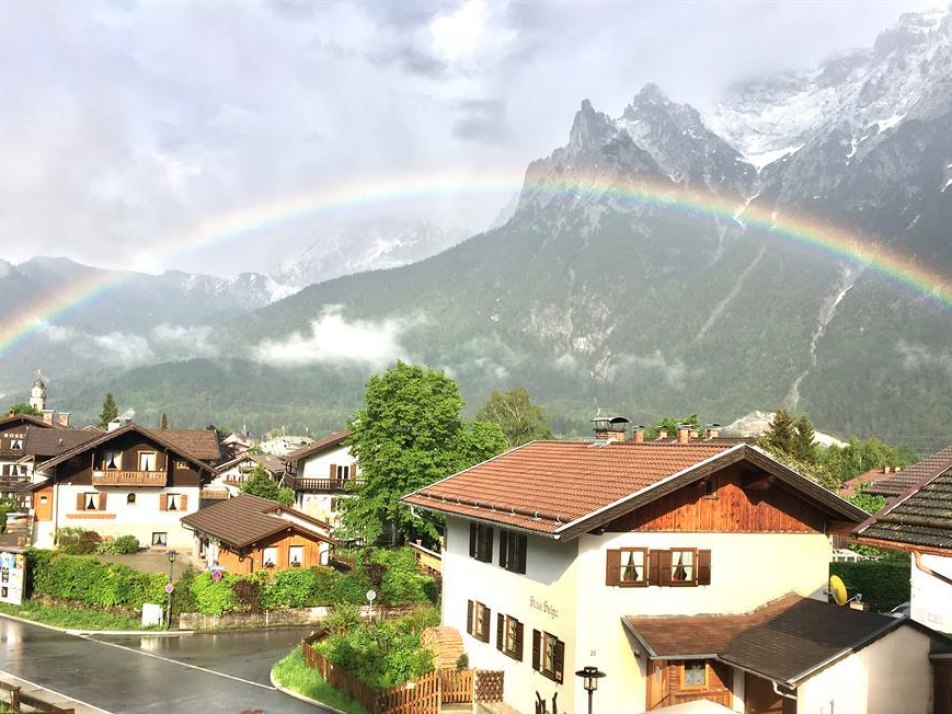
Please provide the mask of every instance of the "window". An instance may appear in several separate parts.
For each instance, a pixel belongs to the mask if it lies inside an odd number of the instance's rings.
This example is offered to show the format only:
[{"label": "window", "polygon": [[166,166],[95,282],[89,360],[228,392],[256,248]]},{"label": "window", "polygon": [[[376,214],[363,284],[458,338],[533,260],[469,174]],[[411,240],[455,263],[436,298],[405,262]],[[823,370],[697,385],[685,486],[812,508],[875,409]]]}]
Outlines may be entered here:
[{"label": "window", "polygon": [[136,494],[134,493],[129,493],[127,496],[127,505],[135,505],[136,501]]},{"label": "window", "polygon": [[496,645],[498,650],[511,657],[522,662],[523,654],[523,624],[514,618],[510,616],[499,613],[497,616],[497,640]]},{"label": "window", "polygon": [[23,441],[24,441],[22,437],[13,437],[10,442],[10,450],[23,450]]},{"label": "window", "polygon": [[493,528],[482,524],[470,523],[470,537],[469,552],[470,556],[483,562],[491,563],[493,551]]},{"label": "window", "polygon": [[278,550],[276,546],[272,546],[263,548],[263,555],[262,560],[264,567],[273,567],[277,564]]},{"label": "window", "polygon": [[524,574],[526,569],[527,536],[503,530],[500,533],[499,565],[513,572]]},{"label": "window", "polygon": [[138,452],[138,470],[146,472],[156,471],[157,467],[157,456],[156,452]]},{"label": "window", "polygon": [[682,665],[681,688],[703,688],[707,687],[707,666],[705,661],[696,661],[694,662],[686,662]]},{"label": "window", "polygon": [[553,635],[533,629],[533,668],[545,676],[559,683],[563,681],[565,643]]},{"label": "window", "polygon": [[483,642],[489,643],[490,617],[490,610],[482,603],[475,601],[469,600],[467,604],[467,632],[475,638]]},{"label": "window", "polygon": [[152,546],[163,547],[167,546],[167,532],[152,532]]},{"label": "window", "polygon": [[105,450],[103,453],[103,470],[120,470],[122,463],[122,452],[117,450]]},{"label": "window", "polygon": [[607,557],[606,584],[624,587],[646,586],[649,582],[648,566],[649,562],[649,550],[642,548],[624,548],[617,550],[608,550]]},{"label": "window", "polygon": [[678,585],[682,584],[687,585],[695,584],[696,580],[695,553],[694,549],[676,549],[671,551],[671,561],[668,566],[670,569],[670,580],[672,584]]},{"label": "window", "polygon": [[345,481],[349,479],[350,471],[349,466],[343,465],[338,465],[336,468],[336,476],[338,480]]},{"label": "window", "polygon": [[100,494],[96,492],[86,492],[82,494],[83,505],[82,509],[88,511],[95,510],[99,510],[99,498]]},{"label": "window", "polygon": [[302,565],[304,556],[304,546],[289,546],[289,565],[292,567],[298,567]]},{"label": "window", "polygon": [[174,493],[160,494],[160,510],[174,512],[186,510],[187,499],[185,495]]}]

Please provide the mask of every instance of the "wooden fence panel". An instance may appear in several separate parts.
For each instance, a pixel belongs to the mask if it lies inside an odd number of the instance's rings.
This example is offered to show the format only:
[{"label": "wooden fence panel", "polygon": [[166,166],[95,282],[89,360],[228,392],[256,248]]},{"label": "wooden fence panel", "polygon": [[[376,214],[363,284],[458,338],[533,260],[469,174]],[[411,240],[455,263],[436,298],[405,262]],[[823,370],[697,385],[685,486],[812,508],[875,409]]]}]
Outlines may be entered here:
[{"label": "wooden fence panel", "polygon": [[442,703],[468,703],[473,701],[473,669],[440,669],[440,673],[442,692],[441,699]]},{"label": "wooden fence panel", "polygon": [[440,681],[438,673],[433,672],[406,684],[380,691],[378,695],[379,714],[438,714],[440,706]]},{"label": "wooden fence panel", "polygon": [[479,702],[503,702],[504,680],[504,671],[475,670],[474,701]]}]

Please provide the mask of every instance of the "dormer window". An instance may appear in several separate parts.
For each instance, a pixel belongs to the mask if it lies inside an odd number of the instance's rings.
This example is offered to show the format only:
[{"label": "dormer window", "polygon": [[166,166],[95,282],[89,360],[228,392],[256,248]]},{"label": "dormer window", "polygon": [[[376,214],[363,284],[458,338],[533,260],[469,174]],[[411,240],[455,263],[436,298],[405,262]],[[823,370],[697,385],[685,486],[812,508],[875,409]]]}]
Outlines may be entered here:
[{"label": "dormer window", "polygon": [[13,437],[10,442],[10,449],[12,450],[23,451],[23,437]]},{"label": "dormer window", "polygon": [[148,452],[144,451],[138,453],[139,471],[146,472],[152,472],[157,470],[157,453],[150,451]]}]

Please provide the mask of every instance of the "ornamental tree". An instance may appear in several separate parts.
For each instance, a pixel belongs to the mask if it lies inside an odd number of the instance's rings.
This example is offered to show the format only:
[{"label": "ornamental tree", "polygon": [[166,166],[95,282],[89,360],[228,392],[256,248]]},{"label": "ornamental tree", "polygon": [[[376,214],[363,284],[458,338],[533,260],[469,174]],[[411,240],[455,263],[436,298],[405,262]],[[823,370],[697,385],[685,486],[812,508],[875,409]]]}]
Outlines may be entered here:
[{"label": "ornamental tree", "polygon": [[369,379],[362,408],[356,412],[348,427],[353,431],[348,441],[353,456],[357,459],[364,482],[357,497],[342,501],[342,528],[348,536],[374,543],[384,534],[392,545],[405,535],[418,534],[434,540],[438,535],[433,523],[415,516],[399,501],[403,496],[499,453],[506,448],[506,439],[498,425],[482,422],[464,423],[461,417],[463,403],[457,383],[443,373],[398,361],[394,367]]},{"label": "ornamental tree", "polygon": [[532,403],[526,388],[518,387],[505,392],[493,390],[485,405],[476,413],[477,420],[497,424],[502,430],[510,447],[515,447],[537,439],[550,439],[553,435],[544,411],[540,406]]}]

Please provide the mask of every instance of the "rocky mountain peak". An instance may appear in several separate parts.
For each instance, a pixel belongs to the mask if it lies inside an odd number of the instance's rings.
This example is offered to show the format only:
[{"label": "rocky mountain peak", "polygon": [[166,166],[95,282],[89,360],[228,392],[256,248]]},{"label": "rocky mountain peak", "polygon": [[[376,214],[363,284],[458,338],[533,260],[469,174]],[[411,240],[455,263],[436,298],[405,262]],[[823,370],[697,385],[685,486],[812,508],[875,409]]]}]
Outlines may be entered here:
[{"label": "rocky mountain peak", "polygon": [[580,110],[576,113],[570,133],[568,149],[576,153],[590,153],[597,150],[606,143],[617,130],[610,119],[606,114],[596,111],[589,100],[585,99],[582,103]]}]

